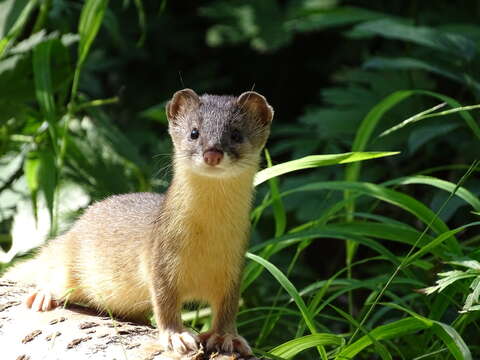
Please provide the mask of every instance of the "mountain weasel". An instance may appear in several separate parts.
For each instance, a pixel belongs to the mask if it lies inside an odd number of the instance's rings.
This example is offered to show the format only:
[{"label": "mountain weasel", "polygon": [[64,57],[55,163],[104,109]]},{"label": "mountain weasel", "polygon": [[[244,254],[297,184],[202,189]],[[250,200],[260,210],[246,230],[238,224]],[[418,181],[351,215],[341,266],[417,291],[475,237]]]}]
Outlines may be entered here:
[{"label": "mountain weasel", "polygon": [[[198,96],[192,89],[184,89],[175,93],[166,106],[170,134],[174,146],[172,182],[165,194],[137,193],[113,196],[90,206],[68,232],[48,242],[34,258],[13,267],[4,277],[35,284],[37,289],[26,298],[26,305],[36,311],[46,311],[54,308],[67,297],[68,301],[82,303],[128,318],[143,319],[153,309],[162,347],[183,354],[197,350],[201,341],[208,350],[235,351],[245,355],[252,354],[249,345],[237,332],[235,322],[239,299],[239,289],[245,253],[249,236],[249,213],[251,209],[254,176],[259,166],[260,154],[269,135],[274,110],[262,95],[252,91],[243,93],[239,97],[207,95]],[[211,304],[213,315],[212,331],[197,336],[183,328],[180,315],[182,304],[191,301],[201,301]]]}]

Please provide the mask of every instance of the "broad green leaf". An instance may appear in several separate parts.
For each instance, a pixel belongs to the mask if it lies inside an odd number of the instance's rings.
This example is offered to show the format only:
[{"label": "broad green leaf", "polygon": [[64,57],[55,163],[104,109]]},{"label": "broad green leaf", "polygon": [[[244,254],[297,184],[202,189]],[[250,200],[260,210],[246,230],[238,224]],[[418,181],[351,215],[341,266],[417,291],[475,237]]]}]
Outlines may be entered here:
[{"label": "broad green leaf", "polygon": [[52,143],[54,147],[57,142],[56,131],[56,112],[52,86],[51,69],[51,53],[52,45],[54,40],[48,40],[41,43],[36,46],[33,51],[33,66],[35,85],[35,89],[36,97],[43,115],[48,122],[49,130],[51,137]]},{"label": "broad green leaf", "polygon": [[412,310],[403,306],[397,304],[391,303],[384,303],[384,305],[388,306],[407,313],[428,325],[432,330],[444,343],[450,351],[451,354],[458,360],[470,360],[472,359],[470,351],[461,337],[456,330],[452,327],[444,323],[437,321],[432,320],[420,315]]},{"label": "broad green leaf", "polygon": [[[108,5],[109,0],[86,0],[82,10],[78,27],[78,32],[80,36],[78,51],[78,57],[71,92],[71,97],[70,101],[73,106],[77,93],[80,75],[83,64],[86,59],[92,44],[97,34],[103,19],[105,11]],[[73,112],[73,109],[69,110]]]},{"label": "broad green leaf", "polygon": [[307,157],[286,162],[261,170],[256,174],[254,182],[255,186],[257,186],[269,179],[291,172],[305,169],[338,164],[355,163],[361,161],[366,160],[399,154],[399,152],[352,152],[348,153],[340,154],[316,155],[306,156]]},{"label": "broad green leaf", "polygon": [[340,336],[332,334],[319,333],[317,334],[312,334],[308,335],[288,341],[272,349],[269,353],[273,355],[288,359],[293,357],[303,351],[307,349],[316,347],[320,345],[340,345],[344,344],[345,340]]},{"label": "broad green leaf", "polygon": [[13,26],[14,26],[15,22],[20,15],[22,11],[25,7],[28,4],[29,0],[2,0],[0,3],[0,39],[4,38],[8,33]]},{"label": "broad green leaf", "polygon": [[399,22],[392,19],[382,19],[359,24],[354,28],[354,32],[365,34],[371,34],[381,36],[386,38],[407,41],[421,45],[450,54],[468,61],[472,60],[476,53],[476,46],[474,42],[468,38],[458,34],[440,31],[430,27],[422,27]]},{"label": "broad green leaf", "polygon": [[97,34],[103,19],[104,14],[109,2],[108,0],[87,0],[82,9],[78,30],[80,36],[80,40],[78,52],[78,59],[77,64],[81,65],[85,60],[92,44]]},{"label": "broad green leaf", "polygon": [[472,360],[472,356],[470,351],[468,347],[462,338],[456,330],[452,327],[446,324],[441,322],[435,321],[433,328],[434,333],[440,338],[447,347],[456,360]]},{"label": "broad green leaf", "polygon": [[[29,0],[26,4],[21,11],[13,24],[9,29],[7,34],[2,38],[0,40],[0,59],[5,55],[6,51],[9,47],[21,33],[23,28],[27,22],[32,12],[37,6],[38,1],[34,0]],[[15,10],[15,6],[21,6],[26,3],[21,0],[16,0],[14,1],[9,1],[4,3],[0,9],[3,16],[8,17],[14,14]],[[5,7],[12,6],[11,11],[5,11]],[[4,26],[9,24],[3,24],[2,29],[6,28]]]},{"label": "broad green leaf", "polygon": [[40,161],[38,158],[37,154],[32,152],[28,154],[25,160],[24,165],[24,171],[27,184],[30,193],[32,204],[33,212],[36,222],[37,220],[37,197],[39,186],[39,173]]},{"label": "broad green leaf", "polygon": [[168,121],[165,110],[165,106],[166,102],[162,102],[162,103],[152,106],[145,110],[140,113],[140,116],[154,120],[164,124],[168,124]]},{"label": "broad green leaf", "polygon": [[39,190],[43,192],[46,202],[50,217],[51,223],[51,231],[55,231],[54,210],[54,201],[55,193],[57,185],[57,168],[55,162],[55,157],[52,151],[47,149],[40,152],[39,156],[40,164],[39,172],[40,182],[40,186]]},{"label": "broad green leaf", "polygon": [[473,87],[476,91],[480,91],[480,83],[467,73],[458,71],[444,65],[439,65],[432,61],[426,61],[415,58],[407,57],[385,58],[387,57],[373,57],[364,63],[365,68],[387,69],[392,70],[392,69],[413,70],[415,69],[424,70],[449,79],[464,85]]},{"label": "broad green leaf", "polygon": [[[309,2],[298,2],[301,4],[306,4],[301,7],[296,8],[290,15],[291,20],[286,21],[287,28],[296,31],[301,32],[325,29],[335,27],[348,25],[363,21],[385,18],[386,14],[358,7],[344,6],[337,6],[328,8],[322,7],[316,8],[313,6],[309,6]],[[310,4],[314,4],[314,2],[310,2]]]}]

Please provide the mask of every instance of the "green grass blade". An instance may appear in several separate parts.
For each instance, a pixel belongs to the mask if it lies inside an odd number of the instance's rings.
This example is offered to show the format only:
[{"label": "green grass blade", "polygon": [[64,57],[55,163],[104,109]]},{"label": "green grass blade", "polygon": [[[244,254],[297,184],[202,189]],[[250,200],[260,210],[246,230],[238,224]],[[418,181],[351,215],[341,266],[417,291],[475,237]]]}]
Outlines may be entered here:
[{"label": "green grass blade", "polygon": [[[284,206],[280,194],[278,180],[276,177],[274,177],[268,180],[269,184],[272,201],[272,205],[274,214],[275,224],[275,238],[283,235],[285,231],[286,227],[286,214]],[[272,168],[272,163],[270,155],[268,151],[269,150],[265,150],[265,155],[267,162],[268,168]]]},{"label": "green grass blade", "polygon": [[[372,196],[373,197],[399,207],[409,212],[427,224],[432,220],[432,228],[436,233],[440,234],[449,230],[446,224],[440,219],[436,217],[434,212],[417,200],[405,194],[383,187],[383,186],[370,183],[351,182],[343,181],[333,181],[331,182],[325,182],[311,183],[283,193],[282,196],[286,196],[294,193],[308,191],[333,190],[345,191],[346,190],[364,195]],[[460,253],[460,248],[456,240],[452,237],[448,242],[453,252]]]},{"label": "green grass blade", "polygon": [[[385,247],[377,241],[350,233],[342,233],[336,230],[331,230],[326,227],[318,227],[313,230],[295,233],[272,239],[252,248],[251,251],[259,251],[265,248],[269,249],[270,251],[261,253],[263,257],[268,258],[274,254],[288,247],[299,243],[303,241],[311,239],[332,238],[346,241],[350,240],[359,244],[361,244],[375,251],[386,258],[395,265],[399,265],[399,261],[397,257]],[[263,267],[255,263],[249,263],[246,267],[242,284],[242,292],[257,279],[263,271]],[[276,246],[272,247],[273,243]]]},{"label": "green grass blade", "polygon": [[[352,152],[364,151],[372,135],[372,134],[378,123],[385,113],[397,104],[410,96],[414,94],[414,91],[409,90],[395,92],[384,99],[378,104],[370,110],[370,111],[362,121],[352,145]],[[345,179],[351,181],[356,181],[361,167],[360,163],[352,163],[347,166]]]},{"label": "green grass blade", "polygon": [[441,339],[450,351],[451,354],[458,360],[471,360],[472,356],[470,351],[468,347],[462,338],[454,328],[448,325],[441,322],[435,321],[433,328],[434,333]]},{"label": "green grass blade", "polygon": [[293,357],[303,351],[314,347],[328,345],[343,345],[345,341],[341,336],[336,335],[332,334],[318,333],[319,334],[313,334],[294,339],[284,343],[276,347],[269,352],[272,355],[288,359]]},{"label": "green grass blade", "polygon": [[[360,330],[367,334],[365,335],[370,337],[370,336],[369,332],[365,329],[349,314],[337,307],[331,304],[329,306],[332,308],[337,312],[351,324],[356,327],[362,329]],[[380,355],[383,360],[392,360],[392,356],[391,355],[385,346],[379,342],[373,337],[371,337],[372,342],[375,348],[375,351]]]},{"label": "green grass blade", "polygon": [[[258,263],[268,270],[271,274],[287,292],[293,299],[299,309],[306,324],[312,334],[316,334],[317,332],[315,324],[313,318],[308,310],[308,309],[302,298],[297,290],[287,277],[274,265],[268,261],[258,256],[251,253],[247,252],[246,257]],[[322,359],[326,360],[327,356],[325,351],[322,345],[318,345],[319,349]]]},{"label": "green grass blade", "polygon": [[407,313],[413,317],[429,325],[429,326],[433,331],[444,343],[450,351],[453,356],[458,360],[472,360],[471,354],[469,349],[461,337],[455,329],[449,325],[441,322],[432,320],[420,315],[413,311],[408,308],[392,303],[384,303],[382,304]]},{"label": "green grass blade", "polygon": [[408,334],[412,334],[432,326],[414,317],[409,317],[388,324],[380,326],[372,330],[369,334],[362,337],[353,343],[345,347],[335,358],[339,360],[352,359],[366,347],[372,345],[373,341],[372,338],[378,341],[401,337]]},{"label": "green grass blade", "polygon": [[433,249],[438,246],[442,243],[447,239],[456,234],[472,226],[479,226],[480,222],[473,222],[457,228],[446,232],[442,234],[424,246],[418,251],[407,258],[404,263],[404,266],[408,266],[410,264],[418,258],[429,252],[433,252]]},{"label": "green grass blade", "polygon": [[294,286],[282,272],[274,265],[268,261],[254,254],[247,252],[246,257],[258,263],[268,270],[272,275],[294,300],[302,315],[311,333],[317,333],[315,324],[313,319],[307,308],[307,307],[299,293]]},{"label": "green grass blade", "polygon": [[[381,184],[385,186],[397,185],[420,184],[429,185],[446,191],[451,193],[455,190],[456,184],[443,180],[434,177],[421,175],[413,176],[398,178]],[[467,189],[463,187],[460,187],[456,190],[455,195],[462,199],[472,206],[476,211],[480,211],[480,199],[475,195]]]},{"label": "green grass blade", "polygon": [[254,182],[255,186],[257,186],[266,181],[274,177],[287,173],[300,170],[305,169],[338,164],[354,163],[365,160],[395,155],[400,152],[349,152],[351,153],[337,154],[317,155],[313,155],[279,164],[262,170],[256,174]]}]

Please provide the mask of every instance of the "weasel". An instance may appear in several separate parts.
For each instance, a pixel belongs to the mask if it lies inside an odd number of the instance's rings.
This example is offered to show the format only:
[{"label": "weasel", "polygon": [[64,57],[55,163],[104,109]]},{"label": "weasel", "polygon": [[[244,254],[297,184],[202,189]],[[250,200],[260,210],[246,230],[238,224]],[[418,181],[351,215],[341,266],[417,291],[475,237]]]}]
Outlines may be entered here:
[{"label": "weasel", "polygon": [[[196,351],[202,342],[209,351],[237,352],[245,356],[252,353],[245,339],[238,335],[235,323],[239,300],[239,290],[250,225],[249,217],[253,192],[253,178],[259,166],[261,152],[269,135],[273,112],[265,97],[253,91],[245,92],[238,97],[209,95],[198,96],[191,88],[177,91],[166,106],[170,135],[174,145],[172,182],[165,194],[147,193],[136,193],[112,196],[89,207],[68,232],[48,242],[34,258],[13,267],[4,277],[35,284],[37,289],[26,298],[26,305],[36,311],[49,311],[63,301],[81,303],[128,318],[145,319],[152,309],[159,332],[160,345],[167,350],[185,353]],[[180,318],[182,304],[191,301],[209,302],[213,315],[212,330],[198,336],[184,329]]]}]

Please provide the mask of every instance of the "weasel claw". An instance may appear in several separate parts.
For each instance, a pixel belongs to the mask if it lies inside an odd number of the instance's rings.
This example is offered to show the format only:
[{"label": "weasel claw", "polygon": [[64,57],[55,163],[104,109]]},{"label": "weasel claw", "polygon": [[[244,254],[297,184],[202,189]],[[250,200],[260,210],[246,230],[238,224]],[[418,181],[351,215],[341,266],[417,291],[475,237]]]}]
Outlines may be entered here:
[{"label": "weasel claw", "polygon": [[198,345],[199,341],[197,336],[187,331],[179,332],[165,331],[160,334],[160,343],[164,350],[172,351],[181,354],[185,354],[198,351]]},{"label": "weasel claw", "polygon": [[221,335],[217,333],[213,332],[209,332],[200,334],[200,340],[205,346],[208,351],[219,351],[223,352],[230,353],[236,352],[243,356],[249,356],[253,354],[251,349],[246,340],[242,337],[238,335],[228,334]]},{"label": "weasel claw", "polygon": [[58,305],[57,301],[53,297],[51,293],[47,291],[37,290],[28,295],[25,300],[25,305],[35,311],[41,312],[42,311],[48,311],[53,309],[57,307]]}]

